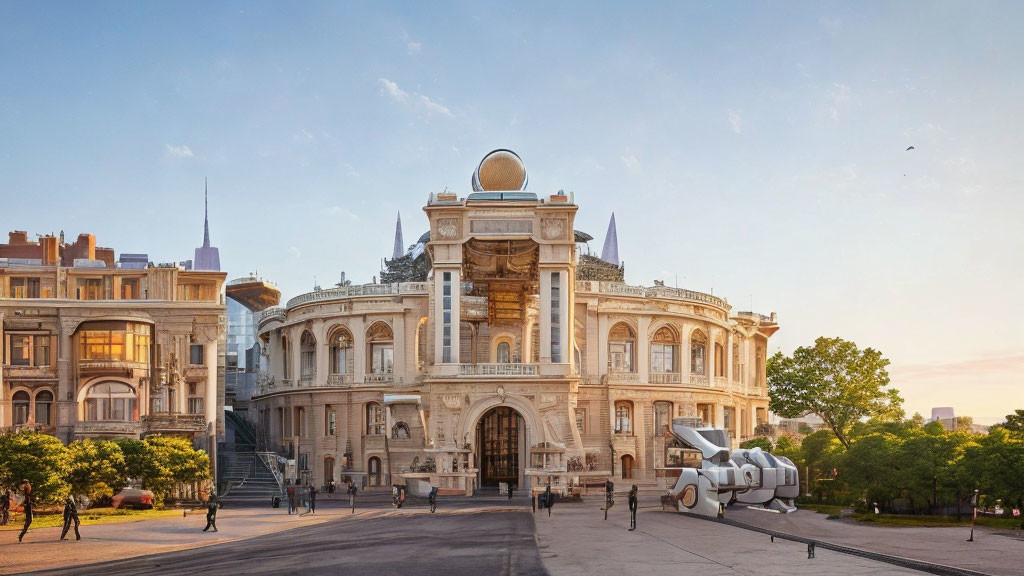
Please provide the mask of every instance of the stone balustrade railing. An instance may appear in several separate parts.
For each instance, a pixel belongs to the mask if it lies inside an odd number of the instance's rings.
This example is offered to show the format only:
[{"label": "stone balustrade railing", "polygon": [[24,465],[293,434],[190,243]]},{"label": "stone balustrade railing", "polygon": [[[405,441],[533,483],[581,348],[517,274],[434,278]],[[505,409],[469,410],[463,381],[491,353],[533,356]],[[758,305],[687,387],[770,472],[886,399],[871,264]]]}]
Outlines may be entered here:
[{"label": "stone balustrade railing", "polygon": [[671,372],[663,373],[653,372],[649,374],[649,383],[654,384],[677,384],[681,383],[681,374],[678,372]]},{"label": "stone balustrade railing", "polygon": [[728,311],[731,307],[726,300],[706,293],[678,288],[662,286],[649,287],[635,286],[615,282],[595,281],[576,281],[576,292],[587,292],[614,295],[634,296],[651,298],[676,299],[707,304],[721,308]]},{"label": "stone balustrade railing", "polygon": [[364,382],[369,383],[388,383],[394,381],[394,373],[369,373],[364,375]]},{"label": "stone balustrade railing", "polygon": [[727,378],[724,376],[714,376],[714,387],[719,388],[725,389],[729,388],[729,384]]},{"label": "stone balustrade railing", "polygon": [[481,363],[477,364],[459,364],[459,376],[535,376],[539,375],[539,365],[532,363]]},{"label": "stone balustrade railing", "polygon": [[689,383],[691,386],[706,387],[711,387],[708,379],[706,376],[698,374],[689,374]]},{"label": "stone balustrade railing", "polygon": [[352,374],[340,373],[333,373],[328,375],[327,382],[327,386],[340,386],[352,383],[353,379]]},{"label": "stone balustrade railing", "polygon": [[313,302],[327,301],[352,297],[409,294],[427,294],[429,285],[427,282],[408,282],[406,283],[378,284],[350,285],[315,291],[299,295],[289,300],[286,305],[286,309]]},{"label": "stone balustrade railing", "polygon": [[612,371],[608,373],[608,380],[612,382],[639,382],[639,377],[638,373],[621,371]]}]

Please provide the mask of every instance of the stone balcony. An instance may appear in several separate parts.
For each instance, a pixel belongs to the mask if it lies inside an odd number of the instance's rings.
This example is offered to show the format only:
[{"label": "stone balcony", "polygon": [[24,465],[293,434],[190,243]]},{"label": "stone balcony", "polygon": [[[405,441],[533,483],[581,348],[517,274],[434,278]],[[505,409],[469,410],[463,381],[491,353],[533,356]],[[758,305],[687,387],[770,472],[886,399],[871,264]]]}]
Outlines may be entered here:
[{"label": "stone balcony", "polygon": [[82,373],[105,373],[138,371],[148,372],[150,366],[145,362],[123,361],[99,360],[78,360],[77,364],[79,369]]},{"label": "stone balcony", "polygon": [[364,383],[392,383],[394,380],[394,373],[369,373],[364,375]]},{"label": "stone balcony", "polygon": [[327,385],[333,387],[345,386],[353,383],[353,375],[344,373],[334,373],[327,376]]},{"label": "stone balcony", "polygon": [[538,376],[540,373],[539,364],[531,363],[480,363],[476,364],[458,364],[458,376],[462,377],[467,376],[505,376],[509,377],[526,376]]},{"label": "stone balcony", "polygon": [[199,433],[207,431],[207,424],[204,414],[187,414],[159,413],[155,414],[145,415],[140,418],[143,434],[170,433]]},{"label": "stone balcony", "polygon": [[183,374],[182,374],[186,381],[206,381],[208,378],[208,367],[201,365],[186,365],[183,370]]},{"label": "stone balcony", "polygon": [[663,373],[653,372],[649,374],[649,383],[654,384],[680,384],[682,380],[682,375],[678,372],[667,372]]},{"label": "stone balcony", "polygon": [[703,375],[697,374],[689,374],[689,385],[699,387],[710,387],[710,383],[708,377]]},{"label": "stone balcony", "polygon": [[74,432],[77,437],[102,437],[133,436],[138,437],[142,431],[142,424],[139,422],[115,421],[77,421],[74,426]]},{"label": "stone balcony", "polygon": [[15,378],[19,380],[53,380],[57,378],[57,371],[56,366],[45,366],[41,367],[31,366],[24,366],[4,365],[2,369],[4,379]]}]

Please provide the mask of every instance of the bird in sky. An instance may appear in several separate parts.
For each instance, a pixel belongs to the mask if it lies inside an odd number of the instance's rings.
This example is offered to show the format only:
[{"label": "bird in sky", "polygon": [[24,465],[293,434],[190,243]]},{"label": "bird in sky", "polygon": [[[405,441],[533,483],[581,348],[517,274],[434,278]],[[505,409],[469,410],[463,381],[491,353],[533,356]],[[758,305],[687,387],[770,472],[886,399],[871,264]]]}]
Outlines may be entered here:
[{"label": "bird in sky", "polygon": [[905,150],[907,151],[914,150],[915,148],[914,146],[910,146]]}]

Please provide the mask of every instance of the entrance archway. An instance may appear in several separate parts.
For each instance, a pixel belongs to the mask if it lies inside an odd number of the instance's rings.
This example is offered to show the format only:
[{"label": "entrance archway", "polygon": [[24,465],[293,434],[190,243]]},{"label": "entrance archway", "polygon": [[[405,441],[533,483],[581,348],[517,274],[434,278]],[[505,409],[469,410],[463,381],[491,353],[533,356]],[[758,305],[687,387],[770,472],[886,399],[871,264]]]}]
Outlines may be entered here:
[{"label": "entrance archway", "polygon": [[380,458],[374,456],[369,458],[368,463],[368,483],[370,487],[376,487],[381,486],[381,462]]},{"label": "entrance archway", "polygon": [[476,433],[479,458],[480,487],[496,486],[500,483],[519,483],[521,460],[520,456],[522,436],[525,432],[522,415],[508,406],[496,406],[483,414],[478,424]]},{"label": "entrance archway", "polygon": [[627,454],[621,457],[621,473],[623,479],[632,479],[632,471],[635,464],[633,456]]}]

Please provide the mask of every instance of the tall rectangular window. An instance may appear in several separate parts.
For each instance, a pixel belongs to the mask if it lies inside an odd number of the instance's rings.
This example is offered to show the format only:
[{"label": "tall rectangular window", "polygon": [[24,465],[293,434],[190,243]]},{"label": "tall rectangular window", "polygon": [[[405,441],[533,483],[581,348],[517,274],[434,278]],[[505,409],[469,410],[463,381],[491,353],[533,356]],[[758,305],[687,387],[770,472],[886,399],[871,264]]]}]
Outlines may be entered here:
[{"label": "tall rectangular window", "polygon": [[50,366],[50,337],[46,336],[36,335],[34,338],[34,354],[33,365],[38,366]]},{"label": "tall rectangular window", "polygon": [[332,436],[336,434],[336,413],[331,405],[327,405],[325,409],[327,418],[326,429],[327,435]]},{"label": "tall rectangular window", "polygon": [[129,300],[138,299],[139,297],[138,279],[123,279],[121,283],[121,293],[120,298],[123,300]]},{"label": "tall rectangular window", "polygon": [[16,366],[27,366],[31,365],[30,355],[31,345],[31,337],[27,335],[12,335],[10,338],[10,355],[9,364]]},{"label": "tall rectangular window", "polygon": [[443,272],[442,281],[442,303],[443,325],[442,348],[442,363],[448,363],[452,361],[452,320],[451,316],[452,306],[452,272]]},{"label": "tall rectangular window", "polygon": [[204,362],[203,354],[204,352],[204,348],[202,344],[190,344],[190,359],[189,363],[193,365],[202,365]]},{"label": "tall rectangular window", "polygon": [[25,278],[10,278],[10,290],[9,288],[10,298],[26,298],[27,296]]},{"label": "tall rectangular window", "polygon": [[561,362],[561,337],[560,313],[561,307],[560,272],[551,272],[550,302],[551,310],[551,361],[556,364]]}]

